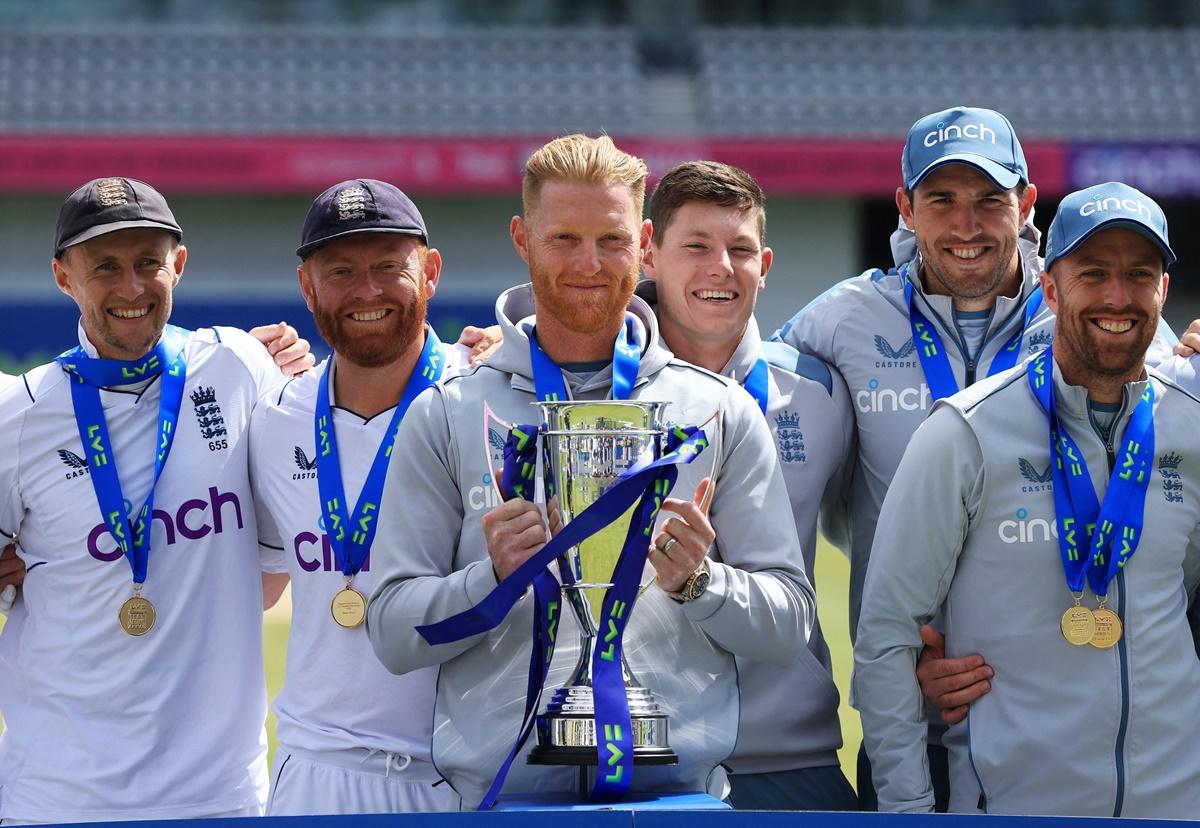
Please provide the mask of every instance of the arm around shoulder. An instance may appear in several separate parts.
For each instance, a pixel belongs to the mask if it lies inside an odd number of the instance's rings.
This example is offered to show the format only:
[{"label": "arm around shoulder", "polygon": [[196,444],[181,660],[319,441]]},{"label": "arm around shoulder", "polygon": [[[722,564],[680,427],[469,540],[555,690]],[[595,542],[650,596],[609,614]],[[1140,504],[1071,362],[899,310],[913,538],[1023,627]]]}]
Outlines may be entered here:
[{"label": "arm around shoulder", "polygon": [[939,405],[913,436],[884,500],[871,554],[855,648],[854,702],[862,714],[865,745],[870,758],[881,811],[932,811],[934,799],[925,757],[926,727],[922,698],[916,675],[916,661],[922,642],[919,629],[931,618],[948,593],[973,513],[979,503],[983,484],[982,455],[976,437],[959,412],[948,405]]}]

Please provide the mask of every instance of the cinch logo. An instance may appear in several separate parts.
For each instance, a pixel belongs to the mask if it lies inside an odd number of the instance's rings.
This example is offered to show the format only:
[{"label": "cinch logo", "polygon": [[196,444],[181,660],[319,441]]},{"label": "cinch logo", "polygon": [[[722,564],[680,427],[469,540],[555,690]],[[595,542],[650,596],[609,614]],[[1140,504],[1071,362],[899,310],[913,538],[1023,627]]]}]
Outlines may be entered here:
[{"label": "cinch logo", "polygon": [[[301,532],[293,539],[293,547],[296,560],[301,569],[306,572],[314,572],[319,570],[325,572],[340,572],[328,535],[323,532],[320,536],[310,532]],[[361,568],[362,572],[370,572],[370,553],[368,552]]]},{"label": "cinch logo", "polygon": [[916,345],[911,337],[904,342],[898,349],[892,347],[889,341],[881,335],[875,335],[874,342],[877,352],[885,359],[876,361],[875,366],[879,368],[908,367],[916,367],[917,363],[916,359],[907,359],[912,356]]},{"label": "cinch logo", "polygon": [[[160,521],[165,531],[167,546],[176,545],[179,536],[186,540],[199,540],[210,534],[222,534],[225,526],[224,519],[229,516],[224,512],[225,507],[232,506],[238,530],[244,529],[243,515],[239,499],[235,493],[222,493],[215,487],[208,487],[208,500],[190,499],[183,502],[174,515],[157,508],[153,510],[151,532],[155,521]],[[88,535],[87,546],[92,557],[105,563],[122,558],[122,553],[113,540],[105,524],[101,523],[95,526]],[[100,543],[103,538],[107,549],[101,550]],[[200,513],[199,522],[191,516]]]},{"label": "cinch logo", "polygon": [[1147,222],[1152,221],[1153,216],[1150,207],[1139,200],[1129,198],[1119,199],[1115,196],[1102,199],[1097,198],[1082,205],[1079,210],[1079,215],[1087,217],[1099,212],[1104,212],[1115,210],[1129,213],[1144,217]]},{"label": "cinch logo", "polygon": [[1036,518],[1029,518],[1028,509],[1020,508],[1015,511],[1015,520],[1009,520],[1001,521],[998,526],[998,534],[1001,541],[1007,544],[1041,542],[1057,539],[1059,533],[1054,519]]},{"label": "cinch logo", "polygon": [[987,140],[994,144],[996,143],[996,133],[984,124],[980,123],[961,126],[954,124],[947,125],[939,124],[937,129],[926,134],[923,143],[925,147],[932,147],[939,143],[950,140],[966,138],[983,141]]},{"label": "cinch logo", "polygon": [[1021,490],[1027,493],[1032,492],[1051,491],[1052,468],[1049,463],[1044,471],[1039,471],[1031,462],[1024,458],[1018,458],[1018,464],[1021,475],[1031,485],[1022,485]]},{"label": "cinch logo", "polygon": [[467,504],[473,510],[492,509],[502,504],[502,500],[492,484],[492,476],[490,472],[485,472],[481,478],[481,484],[470,488],[467,493]]},{"label": "cinch logo", "polygon": [[859,410],[864,413],[910,411],[927,410],[932,404],[932,398],[927,385],[923,383],[919,388],[892,389],[880,388],[878,379],[872,377],[868,383],[868,388],[860,390],[855,394],[855,401]]}]

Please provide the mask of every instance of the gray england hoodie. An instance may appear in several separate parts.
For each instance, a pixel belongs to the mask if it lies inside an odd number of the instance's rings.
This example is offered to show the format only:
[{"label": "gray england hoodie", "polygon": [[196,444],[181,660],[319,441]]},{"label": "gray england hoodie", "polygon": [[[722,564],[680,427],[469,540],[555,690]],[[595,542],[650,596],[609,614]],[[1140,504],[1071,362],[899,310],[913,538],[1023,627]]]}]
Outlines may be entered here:
[{"label": "gray england hoodie", "polygon": [[[921,646],[919,627],[941,608],[949,657],[982,652],[996,672],[989,693],[971,705],[967,720],[948,729],[943,740],[950,753],[951,811],[959,812],[1193,818],[1200,810],[1200,672],[1185,611],[1200,579],[1200,478],[1195,436],[1200,430],[1200,402],[1151,369],[1145,381],[1129,384],[1108,446],[1089,418],[1086,389],[1065,384],[1055,365],[1054,378],[1059,416],[1084,455],[1098,498],[1107,490],[1112,454],[1147,383],[1154,384],[1155,457],[1145,505],[1144,531],[1135,553],[1110,586],[1108,606],[1123,619],[1124,637],[1109,650],[1070,645],[1060,632],[1060,616],[1072,603],[1062,567],[1056,527],[1047,420],[1020,365],[941,402],[912,438],[881,511],[857,638],[854,688],[881,810],[929,811],[934,803],[923,746],[927,730],[914,665]],[[1094,608],[1097,599],[1088,590],[1084,605]]]},{"label": "gray england hoodie", "polygon": [[[534,314],[532,290],[527,284],[504,292],[496,304],[505,343],[487,364],[420,395],[404,419],[388,475],[372,564],[378,569],[378,585],[369,606],[368,633],[378,656],[393,673],[439,665],[432,760],[470,808],[479,802],[518,731],[523,708],[532,624],[530,599],[520,601],[496,630],[460,642],[430,647],[414,630],[416,625],[437,621],[478,603],[496,584],[481,526],[482,516],[493,507],[483,411],[484,402],[509,423],[537,421],[528,339],[520,323]],[[772,439],[754,400],[735,383],[677,360],[659,343],[655,318],[647,305],[635,296],[630,303],[642,356],[633,398],[670,401],[665,418],[681,424],[699,424],[719,407],[724,415],[711,520],[718,536],[710,554],[712,580],[704,596],[681,605],[655,587],[645,592],[634,608],[626,634],[626,654],[636,676],[655,693],[670,717],[670,741],[680,760],[675,766],[636,768],[634,790],[725,792],[725,780],[717,765],[734,751],[739,707],[734,655],[785,664],[803,650],[815,616],[814,602]],[[575,769],[526,765],[523,751],[509,774],[504,793],[563,792],[575,789]],[[566,680],[577,659],[577,631],[572,617],[565,615],[542,704]],[[606,399],[611,387],[611,365],[583,382],[565,373],[575,399]],[[713,457],[703,455],[681,471],[672,496],[690,498],[700,480],[710,473]]]}]

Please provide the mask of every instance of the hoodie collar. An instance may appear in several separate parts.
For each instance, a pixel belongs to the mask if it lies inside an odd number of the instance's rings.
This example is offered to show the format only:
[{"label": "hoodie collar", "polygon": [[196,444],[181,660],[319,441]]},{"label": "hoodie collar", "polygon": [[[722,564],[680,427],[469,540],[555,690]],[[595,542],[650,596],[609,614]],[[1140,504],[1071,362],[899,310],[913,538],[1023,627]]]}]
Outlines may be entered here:
[{"label": "hoodie collar", "polygon": [[[1063,419],[1086,425],[1090,430],[1090,420],[1087,387],[1068,384],[1063,377],[1056,358],[1053,367],[1053,377],[1055,388],[1055,405],[1058,416]],[[1140,398],[1150,381],[1148,373],[1143,368],[1143,379],[1125,384],[1123,391],[1123,400],[1118,420],[1114,422],[1112,435],[1121,435],[1135,407],[1129,403]]]},{"label": "hoodie collar", "polygon": [[[496,301],[496,317],[504,335],[502,345],[487,363],[491,367],[512,375],[512,388],[531,392],[534,388],[528,336],[526,327],[536,322],[534,297],[532,284],[528,283],[504,291]],[[626,308],[634,317],[634,335],[642,354],[636,384],[640,385],[665,367],[674,356],[660,341],[655,313],[644,300],[634,295]],[[612,383],[612,368],[610,364],[581,385],[571,387],[572,392],[587,392],[602,388],[609,389]]]}]

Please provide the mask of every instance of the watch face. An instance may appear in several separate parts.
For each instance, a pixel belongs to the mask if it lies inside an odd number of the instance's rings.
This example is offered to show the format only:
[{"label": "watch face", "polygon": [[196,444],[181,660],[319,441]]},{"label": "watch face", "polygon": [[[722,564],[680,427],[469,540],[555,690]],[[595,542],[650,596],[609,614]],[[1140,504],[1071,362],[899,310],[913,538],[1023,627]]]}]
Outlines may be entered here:
[{"label": "watch face", "polygon": [[685,600],[689,601],[694,600],[701,596],[706,590],[710,580],[710,575],[706,572],[701,572],[696,575],[689,586]]}]

